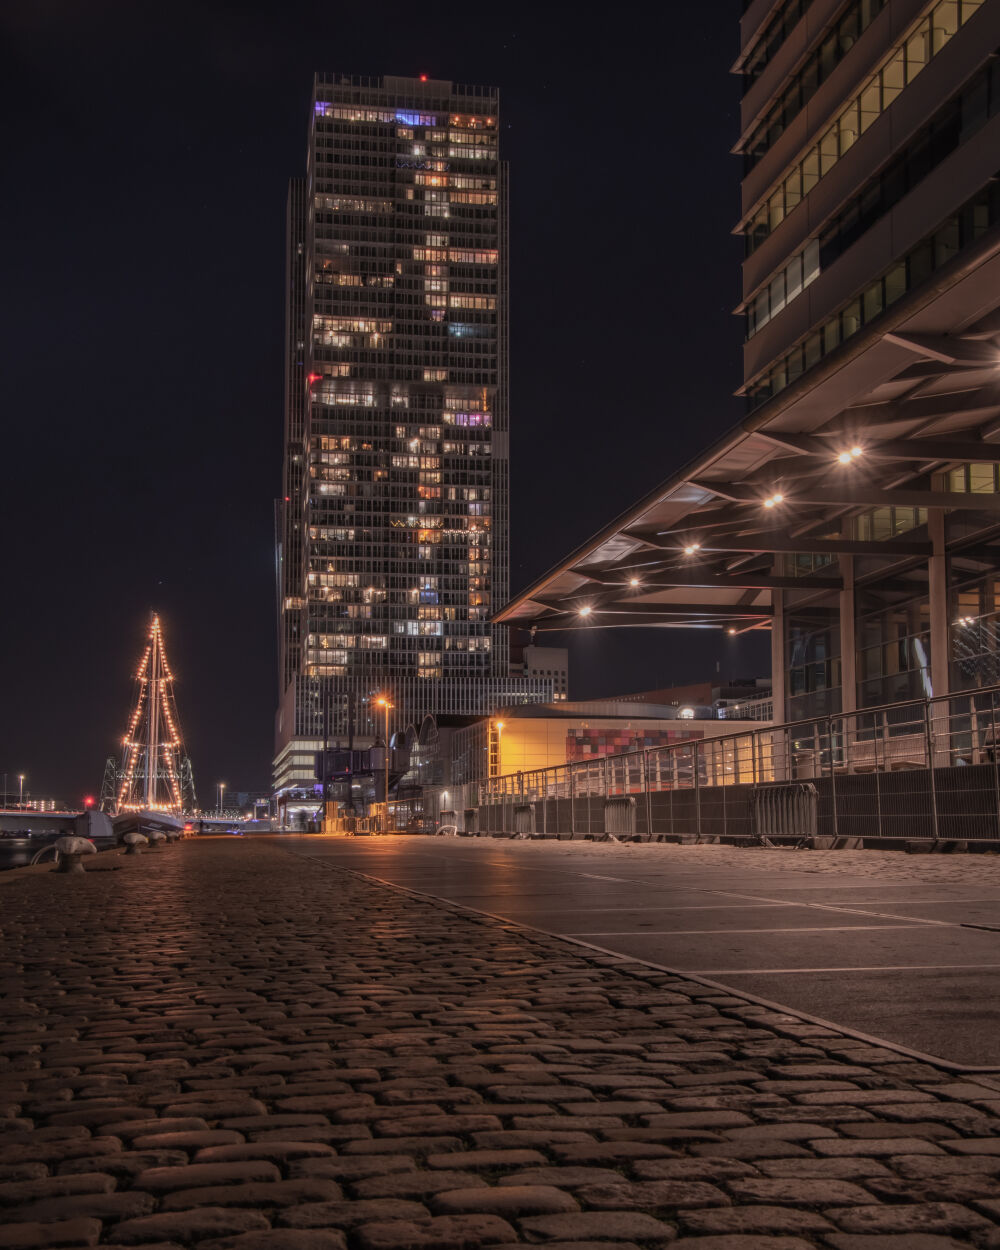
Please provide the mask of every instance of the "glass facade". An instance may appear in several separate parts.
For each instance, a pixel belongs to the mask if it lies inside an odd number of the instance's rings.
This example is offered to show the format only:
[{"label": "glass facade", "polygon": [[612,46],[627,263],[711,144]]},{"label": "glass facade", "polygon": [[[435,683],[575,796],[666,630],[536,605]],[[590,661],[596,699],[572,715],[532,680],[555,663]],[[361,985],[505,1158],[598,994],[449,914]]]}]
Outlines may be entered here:
[{"label": "glass facade", "polygon": [[841,710],[841,678],[839,617],[836,607],[819,607],[811,610],[808,615],[792,615],[788,618],[786,632],[787,699],[789,720],[796,721],[837,713]]},{"label": "glass facade", "polygon": [[[854,45],[861,34],[885,6],[886,0],[851,0],[844,11],[827,32],[823,40],[787,84],[779,97],[749,137],[744,150],[744,170],[747,174],[766,153]],[[762,64],[753,56],[747,66],[759,75],[766,63]],[[952,0],[953,5],[957,8],[957,0]]]},{"label": "glass facade", "polygon": [[754,251],[847,152],[876,119],[884,112],[979,8],[984,0],[940,0],[925,17],[919,20],[899,42],[882,66],[841,111],[833,123],[752,214],[744,229],[747,253]]},{"label": "glass facade", "polygon": [[991,573],[976,579],[959,582],[953,589],[950,625],[950,678],[952,691],[967,690],[1000,684],[1000,577]]},{"label": "glass facade", "polygon": [[[759,38],[745,59],[741,69],[743,94],[754,84],[811,5],[812,0],[784,0],[766,24]],[[748,7],[744,3],[743,12]]]},{"label": "glass facade", "polygon": [[867,610],[862,606],[857,623],[858,652],[857,657],[858,707],[870,707],[932,696],[931,670],[930,609],[926,596],[887,606],[881,603]]},{"label": "glass facade", "polygon": [[768,370],[748,383],[745,394],[748,408],[752,410],[783,390],[810,368],[875,319],[904,295],[921,284],[1000,221],[1000,183],[993,182],[943,221],[936,231],[875,279],[859,294],[826,320]]},{"label": "glass facade", "polygon": [[1000,61],[993,59],[909,142],[905,150],[876,175],[827,222],[817,236],[746,302],[746,338],[751,338],[877,222],[906,197],[917,185],[1000,111]]},{"label": "glass facade", "polygon": [[307,174],[289,217],[289,345],[285,497],[279,508],[283,680],[297,685],[296,712],[278,733],[307,733],[324,720],[330,735],[375,732],[367,708],[376,693],[392,698],[391,726],[418,723],[427,712],[486,712],[499,691],[510,697],[505,634],[488,622],[508,591],[507,316],[505,175],[498,148],[498,97],[494,90],[403,78],[367,79],[319,75],[310,120]]}]

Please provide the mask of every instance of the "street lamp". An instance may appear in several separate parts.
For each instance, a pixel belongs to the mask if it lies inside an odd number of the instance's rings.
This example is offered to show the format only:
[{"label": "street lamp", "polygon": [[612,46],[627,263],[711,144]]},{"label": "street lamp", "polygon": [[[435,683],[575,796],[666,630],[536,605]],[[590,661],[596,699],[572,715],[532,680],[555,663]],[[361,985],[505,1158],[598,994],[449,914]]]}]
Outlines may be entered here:
[{"label": "street lamp", "polygon": [[23,808],[23,785],[25,778],[25,774],[19,774],[18,778],[19,782],[19,808]]},{"label": "street lamp", "polygon": [[221,818],[223,807],[223,798],[224,788],[226,784],[225,782],[218,782],[218,809],[220,818]]},{"label": "street lamp", "polygon": [[389,812],[389,710],[394,706],[386,697],[379,697],[376,704],[384,709],[385,713],[385,802],[386,832],[388,832]]}]

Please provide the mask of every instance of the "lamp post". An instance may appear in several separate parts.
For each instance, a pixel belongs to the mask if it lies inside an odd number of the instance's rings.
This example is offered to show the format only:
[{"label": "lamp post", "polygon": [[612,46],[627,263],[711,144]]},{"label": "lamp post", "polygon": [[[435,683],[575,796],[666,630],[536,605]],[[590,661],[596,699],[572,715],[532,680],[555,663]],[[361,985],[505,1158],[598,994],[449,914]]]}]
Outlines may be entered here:
[{"label": "lamp post", "polygon": [[224,788],[226,784],[225,782],[218,782],[218,810],[220,818],[221,818],[223,807],[223,798]]},{"label": "lamp post", "polygon": [[389,710],[393,706],[387,698],[379,697],[376,704],[384,709],[385,713],[385,831],[388,832],[389,814]]},{"label": "lamp post", "polygon": [[25,778],[25,774],[19,774],[18,778],[19,782],[19,808],[23,808],[23,785]]}]

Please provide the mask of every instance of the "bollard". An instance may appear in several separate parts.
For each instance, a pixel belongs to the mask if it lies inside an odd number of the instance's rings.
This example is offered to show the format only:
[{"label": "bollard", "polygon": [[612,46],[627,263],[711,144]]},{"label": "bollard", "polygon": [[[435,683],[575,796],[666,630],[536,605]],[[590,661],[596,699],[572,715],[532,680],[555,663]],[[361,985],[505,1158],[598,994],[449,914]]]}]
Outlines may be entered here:
[{"label": "bollard", "polygon": [[179,830],[169,829],[163,832],[168,844],[179,842],[181,835]]},{"label": "bollard", "polygon": [[96,854],[96,847],[90,840],[76,836],[65,836],[58,838],[54,845],[58,856],[57,871],[61,873],[84,873],[83,856],[87,854]]},{"label": "bollard", "polygon": [[148,840],[145,835],[134,831],[130,831],[125,834],[122,840],[125,845],[127,855],[136,855],[140,854],[143,847],[148,845]]},{"label": "bollard", "polygon": [[158,851],[166,842],[166,836],[163,832],[155,830],[150,830],[146,836],[149,843],[150,850]]}]

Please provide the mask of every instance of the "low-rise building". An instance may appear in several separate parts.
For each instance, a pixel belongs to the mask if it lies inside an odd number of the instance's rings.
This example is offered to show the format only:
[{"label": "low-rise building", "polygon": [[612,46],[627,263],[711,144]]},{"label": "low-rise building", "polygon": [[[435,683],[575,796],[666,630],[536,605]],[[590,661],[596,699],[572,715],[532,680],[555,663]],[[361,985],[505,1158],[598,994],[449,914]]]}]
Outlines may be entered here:
[{"label": "low-rise building", "polygon": [[478,806],[480,787],[492,778],[536,774],[549,770],[584,767],[606,757],[635,755],[673,745],[732,734],[733,725],[717,717],[710,705],[693,708],[631,702],[624,699],[599,699],[590,701],[508,707],[489,718],[426,717],[419,729],[410,730],[410,768],[402,782],[411,797],[412,813],[427,822],[464,827],[465,814]]}]

